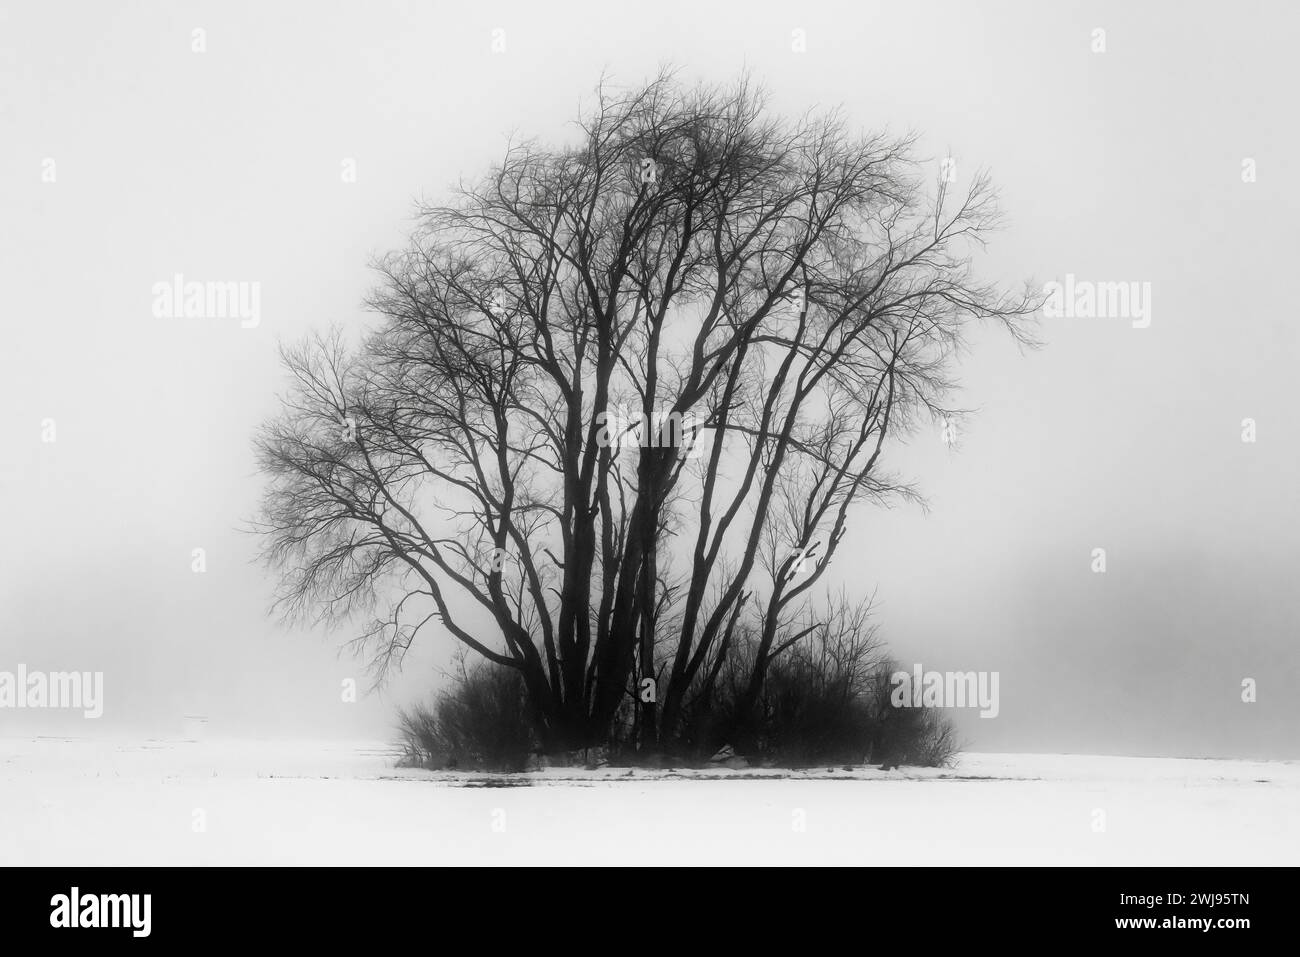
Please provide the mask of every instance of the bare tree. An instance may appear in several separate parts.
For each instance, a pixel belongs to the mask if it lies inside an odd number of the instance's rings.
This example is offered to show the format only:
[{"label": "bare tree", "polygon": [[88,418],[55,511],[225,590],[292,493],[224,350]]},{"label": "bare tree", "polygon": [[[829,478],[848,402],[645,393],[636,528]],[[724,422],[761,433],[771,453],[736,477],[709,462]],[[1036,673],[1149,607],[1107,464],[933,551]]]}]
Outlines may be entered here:
[{"label": "bare tree", "polygon": [[880,470],[886,440],[944,414],[952,364],[971,324],[993,320],[1024,342],[1032,294],[1009,294],[972,278],[970,255],[997,221],[993,191],[982,174],[960,198],[919,178],[910,137],[852,135],[838,115],[777,119],[747,78],[727,88],[684,88],[666,73],[634,92],[601,85],[572,148],[514,144],[488,176],[461,186],[450,205],[423,207],[410,247],[381,261],[382,284],[370,301],[383,325],[351,349],[336,332],[283,352],[294,386],[258,438],[260,464],[270,478],[260,522],[268,561],[283,575],[280,600],[288,611],[339,621],[362,609],[374,617],[356,640],[383,673],[433,621],[483,657],[521,673],[537,730],[549,748],[583,747],[602,739],[631,694],[642,748],[669,747],[679,734],[685,706],[710,688],[737,628],[758,638],[744,694],[751,706],[773,661],[844,615],[815,590],[845,538],[851,506],[914,492]]}]

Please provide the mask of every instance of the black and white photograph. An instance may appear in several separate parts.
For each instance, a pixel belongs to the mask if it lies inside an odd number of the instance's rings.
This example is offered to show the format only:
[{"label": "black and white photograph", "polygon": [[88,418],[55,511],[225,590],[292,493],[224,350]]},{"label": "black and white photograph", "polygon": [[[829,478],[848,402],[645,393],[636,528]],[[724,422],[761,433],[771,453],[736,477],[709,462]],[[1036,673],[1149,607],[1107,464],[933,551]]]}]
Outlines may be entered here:
[{"label": "black and white photograph", "polygon": [[[931,888],[898,929],[936,918],[963,884],[1022,889],[1105,878],[1104,894],[1056,902],[1056,919],[1115,938],[1250,940],[1253,876],[1300,863],[1300,439],[1294,226],[1300,214],[1299,7],[1279,2],[589,2],[0,0],[0,860],[10,881],[55,888],[3,907],[5,925],[119,943],[199,934],[163,896],[180,882],[348,887],[411,868],[867,868],[861,881]],[[716,897],[709,922],[753,917]],[[1015,941],[1009,917],[980,913]]]}]

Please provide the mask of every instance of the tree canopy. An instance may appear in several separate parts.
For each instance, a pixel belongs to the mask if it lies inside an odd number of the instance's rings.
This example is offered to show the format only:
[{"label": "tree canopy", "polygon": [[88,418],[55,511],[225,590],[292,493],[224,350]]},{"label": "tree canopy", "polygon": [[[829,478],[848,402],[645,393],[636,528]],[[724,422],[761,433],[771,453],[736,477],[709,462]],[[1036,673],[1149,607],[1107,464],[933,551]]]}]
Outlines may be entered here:
[{"label": "tree canopy", "polygon": [[260,518],[267,560],[280,572],[280,601],[288,611],[338,621],[367,619],[355,639],[382,672],[420,636],[442,629],[481,657],[521,673],[534,725],[553,748],[598,742],[623,708],[635,708],[639,739],[648,746],[670,746],[690,709],[706,699],[739,635],[752,642],[746,695],[756,696],[773,661],[814,634],[855,635],[867,628],[863,602],[817,589],[846,536],[852,505],[912,493],[881,467],[890,440],[945,412],[955,357],[973,323],[997,322],[1022,342],[1035,303],[1029,289],[1010,293],[974,278],[971,256],[998,222],[994,191],[981,174],[959,195],[921,175],[913,136],[855,135],[837,113],[782,119],[747,78],[725,87],[685,86],[667,73],[634,90],[602,85],[580,119],[577,146],[515,143],[486,175],[461,185],[444,205],[422,206],[410,245],[379,262],[381,281],[369,302],[382,321],[354,347],[336,332],[283,350],[292,383],[281,412],[258,434],[259,461],[269,480]]}]

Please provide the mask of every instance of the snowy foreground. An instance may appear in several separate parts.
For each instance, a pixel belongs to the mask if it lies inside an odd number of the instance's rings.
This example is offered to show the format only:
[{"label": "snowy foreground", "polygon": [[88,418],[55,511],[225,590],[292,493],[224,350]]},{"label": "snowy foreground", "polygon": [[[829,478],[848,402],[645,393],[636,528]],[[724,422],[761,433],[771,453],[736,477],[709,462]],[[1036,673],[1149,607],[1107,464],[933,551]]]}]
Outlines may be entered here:
[{"label": "snowy foreground", "polygon": [[733,864],[1300,864],[1300,763],[1049,755],[968,754],[949,770],[824,769],[798,773],[752,770],[634,772],[553,769],[528,775],[454,774],[395,769],[393,752],[381,745],[262,742],[124,742],[0,738],[0,865],[309,864]]}]

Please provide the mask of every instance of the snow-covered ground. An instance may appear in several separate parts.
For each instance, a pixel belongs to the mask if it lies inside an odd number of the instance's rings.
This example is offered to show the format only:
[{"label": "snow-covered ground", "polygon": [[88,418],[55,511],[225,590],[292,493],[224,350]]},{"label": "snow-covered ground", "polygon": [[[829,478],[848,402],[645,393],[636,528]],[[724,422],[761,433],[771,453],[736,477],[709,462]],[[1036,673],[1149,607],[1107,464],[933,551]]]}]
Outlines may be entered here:
[{"label": "snow-covered ground", "polygon": [[1300,763],[1049,755],[968,754],[949,770],[822,769],[794,774],[770,771],[653,772],[550,770],[528,775],[451,774],[395,769],[393,752],[381,744],[228,741],[202,743],[0,738],[0,865],[310,864],[629,864],[648,863],[1021,864],[1298,864],[1300,856]]}]

